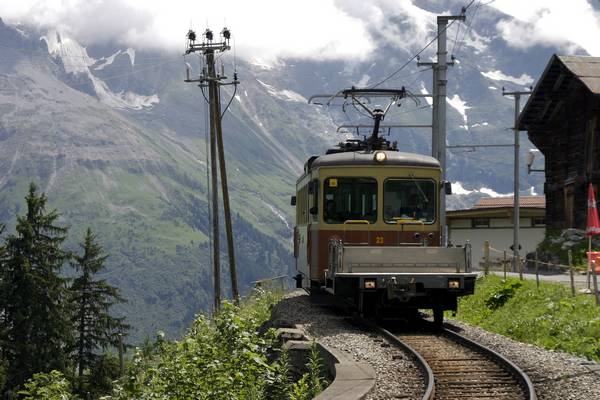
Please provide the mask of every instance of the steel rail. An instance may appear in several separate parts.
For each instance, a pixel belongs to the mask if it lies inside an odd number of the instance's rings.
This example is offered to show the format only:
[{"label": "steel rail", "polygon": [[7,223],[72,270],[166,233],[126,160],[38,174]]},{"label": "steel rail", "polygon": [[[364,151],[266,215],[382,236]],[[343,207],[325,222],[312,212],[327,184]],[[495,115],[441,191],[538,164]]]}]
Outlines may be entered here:
[{"label": "steel rail", "polygon": [[511,361],[492,349],[477,342],[463,336],[447,328],[443,328],[442,332],[456,342],[457,342],[489,356],[495,361],[500,364],[518,380],[525,391],[528,398],[528,400],[537,400],[537,396],[532,382],[526,373],[519,367]]},{"label": "steel rail", "polygon": [[[484,356],[500,367],[514,378],[522,389],[527,400],[537,400],[537,396],[532,382],[525,372],[515,364],[497,352],[481,344],[463,336],[447,328],[434,328],[433,324],[426,321],[420,321],[420,323],[425,323],[432,334],[439,334],[459,345],[470,349]],[[408,344],[395,334],[380,326],[370,321],[361,319],[362,323],[370,327],[379,333],[393,344],[405,350],[417,363],[417,365],[423,373],[426,389],[422,399],[425,400],[433,400],[435,397],[435,378],[433,370],[425,358],[415,349]]]},{"label": "steel rail", "polygon": [[379,333],[393,344],[407,352],[416,362],[418,367],[425,377],[425,391],[421,399],[424,400],[431,400],[435,399],[435,383],[433,371],[425,359],[415,350],[392,333],[370,321],[360,318],[360,322],[370,327]]}]

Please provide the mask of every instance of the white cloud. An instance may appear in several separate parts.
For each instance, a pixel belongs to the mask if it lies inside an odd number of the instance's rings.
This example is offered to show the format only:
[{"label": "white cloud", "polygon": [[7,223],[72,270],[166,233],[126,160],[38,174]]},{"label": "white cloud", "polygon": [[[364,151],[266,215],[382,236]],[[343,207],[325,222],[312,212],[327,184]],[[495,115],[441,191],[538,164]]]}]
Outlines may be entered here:
[{"label": "white cloud", "polygon": [[505,19],[499,22],[497,26],[503,38],[512,46],[518,48],[527,48],[534,45],[543,45],[556,46],[564,53],[575,53],[578,46],[593,56],[600,56],[600,13],[594,10],[589,1],[583,0],[531,0],[525,1],[503,0],[496,0],[491,6],[516,19],[511,20]]},{"label": "white cloud", "polygon": [[182,0],[147,0],[143,2],[134,0],[18,0],[0,2],[0,15],[9,22],[30,23],[43,28],[56,28],[87,44],[115,41],[137,49],[148,48],[166,49],[182,53],[185,47],[185,34],[191,25],[199,34],[208,25],[218,33],[225,24],[230,28],[234,36],[238,53],[247,58],[258,55],[269,63],[278,57],[299,57],[315,59],[359,59],[369,56],[374,47],[364,21],[343,11],[331,0],[308,0],[298,1],[264,0],[248,1],[224,0],[217,2]]},{"label": "white cloud", "polygon": [[[234,34],[238,54],[247,59],[255,58],[267,66],[276,65],[277,58],[296,57],[315,59],[363,60],[371,56],[378,41],[383,41],[388,45],[414,52],[435,37],[437,15],[415,5],[413,0],[256,0],[252,1],[224,0],[217,2],[190,0],[30,0],[8,1],[0,1],[0,16],[8,21],[34,24],[47,30],[55,28],[69,35],[81,43],[92,44],[113,41],[135,49],[153,48],[182,53],[185,45],[185,34],[191,26],[199,33],[208,25],[218,33],[225,23]],[[501,35],[512,47],[525,48],[537,44],[557,46],[564,52],[572,52],[577,45],[593,55],[600,55],[600,14],[585,0],[497,0],[489,5],[510,16],[498,22],[497,28]],[[475,53],[485,51],[491,39],[471,30],[464,37],[464,45],[472,48]],[[432,57],[436,51],[434,45],[423,54],[423,60]],[[445,14],[458,11],[455,3],[449,3],[453,9],[440,12]],[[448,36],[451,41],[458,23],[450,28]]]}]

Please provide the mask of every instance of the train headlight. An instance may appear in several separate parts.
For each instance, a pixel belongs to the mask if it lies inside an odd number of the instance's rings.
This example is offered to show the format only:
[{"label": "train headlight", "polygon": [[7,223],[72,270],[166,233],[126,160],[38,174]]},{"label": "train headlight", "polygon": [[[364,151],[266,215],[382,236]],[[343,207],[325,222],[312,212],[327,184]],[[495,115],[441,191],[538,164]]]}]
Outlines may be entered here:
[{"label": "train headlight", "polygon": [[459,289],[460,287],[460,279],[449,279],[448,282],[448,288],[451,289]]},{"label": "train headlight", "polygon": [[387,157],[386,153],[382,152],[376,152],[374,157],[375,161],[380,162],[380,163],[386,161]]},{"label": "train headlight", "polygon": [[377,280],[375,279],[365,279],[364,282],[364,289],[376,289],[377,287]]}]

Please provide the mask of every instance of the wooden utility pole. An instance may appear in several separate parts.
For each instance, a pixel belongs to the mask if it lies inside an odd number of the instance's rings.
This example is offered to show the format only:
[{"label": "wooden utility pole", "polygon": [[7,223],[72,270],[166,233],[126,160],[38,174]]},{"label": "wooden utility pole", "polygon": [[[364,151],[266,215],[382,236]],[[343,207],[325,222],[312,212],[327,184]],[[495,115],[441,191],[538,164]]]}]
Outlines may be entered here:
[{"label": "wooden utility pole", "polygon": [[200,52],[204,55],[207,68],[202,73],[198,79],[190,79],[188,69],[186,82],[197,82],[201,88],[208,87],[209,91],[208,101],[210,106],[210,149],[212,194],[211,198],[212,206],[213,261],[214,299],[214,308],[215,312],[219,310],[221,297],[220,278],[220,247],[219,232],[218,179],[217,160],[221,175],[221,189],[223,194],[225,225],[228,244],[228,251],[233,300],[238,303],[239,297],[233,239],[224,149],[222,135],[220,96],[220,85],[238,85],[237,74],[234,74],[234,80],[230,82],[222,82],[227,78],[217,73],[215,66],[215,53],[230,50],[229,42],[231,35],[228,29],[224,28],[221,33],[220,42],[213,42],[213,32],[207,28],[203,35],[202,43],[197,44],[195,31],[188,31],[188,47],[185,54]]}]

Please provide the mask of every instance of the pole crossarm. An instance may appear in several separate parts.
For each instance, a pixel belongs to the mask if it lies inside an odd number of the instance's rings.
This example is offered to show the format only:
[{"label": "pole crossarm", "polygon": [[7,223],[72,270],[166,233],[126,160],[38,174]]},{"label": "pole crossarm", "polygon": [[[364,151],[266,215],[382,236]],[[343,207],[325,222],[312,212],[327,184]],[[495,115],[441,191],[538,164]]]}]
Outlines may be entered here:
[{"label": "pole crossarm", "polygon": [[[419,124],[386,124],[384,125],[380,125],[379,128],[385,128],[389,129],[394,128],[431,128],[431,125]],[[364,129],[368,128],[372,129],[374,125],[368,124],[358,124],[354,125],[350,124],[345,124],[337,127],[336,133],[344,129]]]},{"label": "pole crossarm", "polygon": [[471,145],[466,144],[464,145],[454,145],[446,146],[447,149],[458,148],[477,148],[496,147],[514,147],[514,144],[491,144]]}]

